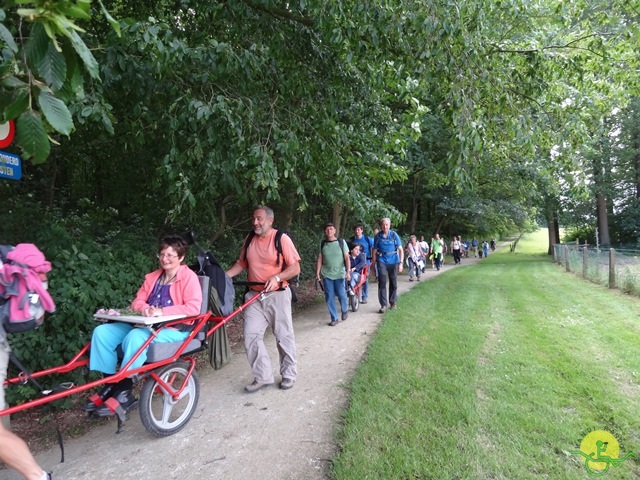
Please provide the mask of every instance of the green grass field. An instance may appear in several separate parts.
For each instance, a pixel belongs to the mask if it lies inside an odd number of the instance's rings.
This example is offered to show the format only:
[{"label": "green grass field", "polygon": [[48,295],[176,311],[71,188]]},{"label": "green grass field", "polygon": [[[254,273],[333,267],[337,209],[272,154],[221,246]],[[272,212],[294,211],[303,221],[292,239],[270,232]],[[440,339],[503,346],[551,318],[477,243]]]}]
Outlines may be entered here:
[{"label": "green grass field", "polygon": [[631,451],[638,455],[608,469],[602,479],[640,479],[640,301],[569,275],[546,255],[546,230],[521,238],[516,254],[504,248],[471,267],[458,267],[417,286],[399,300],[399,309],[387,313],[352,383],[349,403],[338,438],[340,449],[331,470],[335,479],[591,479],[582,456],[573,454],[589,431],[606,430],[620,443],[620,458]]}]

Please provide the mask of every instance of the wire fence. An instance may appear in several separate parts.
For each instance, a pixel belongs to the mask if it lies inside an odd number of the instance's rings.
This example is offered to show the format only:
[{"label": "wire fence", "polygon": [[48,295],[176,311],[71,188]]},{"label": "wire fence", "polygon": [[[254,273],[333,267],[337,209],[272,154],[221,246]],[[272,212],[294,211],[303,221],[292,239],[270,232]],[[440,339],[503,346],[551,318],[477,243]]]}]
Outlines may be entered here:
[{"label": "wire fence", "polygon": [[640,250],[629,248],[599,248],[585,244],[570,243],[572,244],[556,244],[554,250],[554,261],[565,267],[566,271],[575,273],[592,282],[612,288],[618,288],[624,292],[640,297]]}]

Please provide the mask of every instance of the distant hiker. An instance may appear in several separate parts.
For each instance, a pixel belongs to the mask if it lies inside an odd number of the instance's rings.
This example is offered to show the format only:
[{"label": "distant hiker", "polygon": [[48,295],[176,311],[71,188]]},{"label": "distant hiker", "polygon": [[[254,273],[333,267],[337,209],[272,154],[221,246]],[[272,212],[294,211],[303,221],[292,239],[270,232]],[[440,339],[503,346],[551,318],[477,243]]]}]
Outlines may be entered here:
[{"label": "distant hiker", "polygon": [[443,242],[440,238],[439,234],[436,233],[431,245],[431,250],[436,269],[439,271],[441,267],[441,264],[443,252]]},{"label": "distant hiker", "polygon": [[415,235],[411,235],[406,248],[406,253],[409,265],[409,281],[412,282],[415,276],[417,281],[420,281],[420,277],[422,272],[422,268],[424,264],[424,258],[422,250]]},{"label": "distant hiker", "polygon": [[471,247],[470,249],[472,253],[473,251],[474,257],[477,257],[478,249],[478,243],[479,243],[475,236],[474,236],[471,241]]},{"label": "distant hiker", "polygon": [[482,249],[484,256],[484,257],[488,257],[489,251],[489,243],[485,239],[482,243]]},{"label": "distant hiker", "polygon": [[451,244],[451,250],[454,260],[454,264],[459,264],[461,260],[462,244],[461,239],[460,241],[460,236],[454,236],[452,241]]}]

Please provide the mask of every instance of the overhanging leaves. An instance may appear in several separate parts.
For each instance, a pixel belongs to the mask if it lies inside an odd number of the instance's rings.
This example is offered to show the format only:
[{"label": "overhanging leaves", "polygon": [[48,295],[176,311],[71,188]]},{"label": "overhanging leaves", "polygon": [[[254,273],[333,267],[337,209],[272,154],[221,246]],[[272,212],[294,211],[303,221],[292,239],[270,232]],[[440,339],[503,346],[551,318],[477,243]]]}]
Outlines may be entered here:
[{"label": "overhanging leaves", "polygon": [[41,163],[45,161],[50,152],[50,145],[43,122],[38,113],[32,110],[28,110],[18,118],[16,126],[16,135],[18,143],[22,147],[25,159],[31,159],[34,164]]},{"label": "overhanging leaves", "polygon": [[63,86],[66,75],[66,64],[64,55],[56,50],[53,44],[49,44],[45,54],[38,64],[38,71],[47,84],[55,91],[59,90]]},{"label": "overhanging leaves", "polygon": [[38,97],[38,102],[43,113],[49,124],[57,131],[68,136],[73,129],[73,121],[70,113],[64,102],[57,98],[52,94],[46,91],[41,91]]}]

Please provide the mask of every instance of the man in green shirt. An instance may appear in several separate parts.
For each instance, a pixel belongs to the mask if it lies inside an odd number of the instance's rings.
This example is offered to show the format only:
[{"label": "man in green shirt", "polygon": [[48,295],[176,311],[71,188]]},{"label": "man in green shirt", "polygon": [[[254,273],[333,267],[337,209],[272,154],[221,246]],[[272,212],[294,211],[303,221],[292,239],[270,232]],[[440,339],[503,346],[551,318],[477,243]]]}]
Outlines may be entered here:
[{"label": "man in green shirt", "polygon": [[322,241],[316,267],[316,279],[323,282],[325,297],[331,318],[329,325],[334,327],[339,322],[338,314],[335,302],[335,296],[338,296],[341,308],[341,319],[345,321],[348,317],[348,306],[345,279],[349,281],[350,277],[348,269],[345,265],[349,265],[349,253],[346,241],[336,237],[336,230],[333,223],[326,223],[324,230],[325,239]]}]

